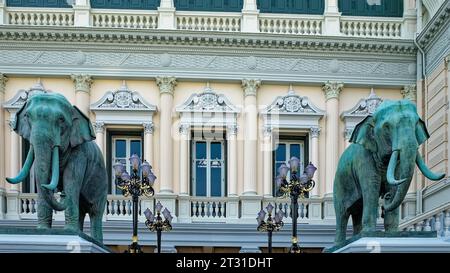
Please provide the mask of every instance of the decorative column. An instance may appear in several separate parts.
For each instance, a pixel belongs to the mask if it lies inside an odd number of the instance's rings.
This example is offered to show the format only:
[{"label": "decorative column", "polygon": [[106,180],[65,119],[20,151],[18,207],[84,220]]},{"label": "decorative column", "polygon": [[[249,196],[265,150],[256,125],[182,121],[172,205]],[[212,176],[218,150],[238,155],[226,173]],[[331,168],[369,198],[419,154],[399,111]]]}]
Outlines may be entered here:
[{"label": "decorative column", "polygon": [[176,28],[175,19],[175,10],[176,10],[174,6],[173,0],[161,0],[160,5],[158,8],[159,17],[158,20],[158,29],[174,29]]},{"label": "decorative column", "polygon": [[257,176],[256,158],[257,152],[257,125],[258,121],[257,116],[257,98],[256,100],[257,91],[262,81],[251,79],[249,80],[245,79],[241,81],[244,89],[245,121],[244,136],[245,134],[244,143],[244,190],[243,195],[257,195],[257,187],[256,182]]},{"label": "decorative column", "polygon": [[[5,192],[5,187],[4,182],[5,184],[4,176],[5,178],[5,164],[6,160],[5,155],[5,144],[4,117],[4,112],[3,108],[4,98],[6,87],[6,83],[8,78],[1,73],[0,74],[0,219],[3,219],[4,215],[4,199],[3,199]],[[0,17],[1,15],[1,5],[0,7]],[[1,20],[0,23],[1,25]]]},{"label": "decorative column", "polygon": [[189,160],[188,149],[190,126],[186,124],[181,124],[179,128],[180,136],[180,142],[179,165],[180,163],[179,181],[180,185],[179,190],[179,195],[189,195],[188,184],[189,186],[189,171],[188,173]]},{"label": "decorative column", "polygon": [[242,12],[242,18],[241,31],[243,32],[247,32],[254,33],[259,32],[259,21],[258,23],[259,10],[257,9],[257,5],[256,0],[244,0]]},{"label": "decorative column", "polygon": [[0,25],[2,25],[7,24],[7,20],[6,5],[6,0],[0,0]]},{"label": "decorative column", "polygon": [[75,97],[76,101],[75,104],[83,113],[89,117],[90,107],[90,91],[91,85],[93,81],[91,77],[91,76],[83,74],[75,75],[73,74],[71,77],[75,85]]},{"label": "decorative column", "polygon": [[[319,166],[319,138],[321,129],[318,127],[311,127],[310,129],[311,145],[311,155],[310,159],[311,163],[315,166]],[[319,186],[318,184],[322,181],[319,181],[320,177],[319,172],[321,171],[319,167],[318,168],[315,173],[313,179],[317,184],[316,185],[311,192],[311,197],[319,196]]]},{"label": "decorative column", "polygon": [[258,130],[257,126],[258,122],[257,114],[257,98],[256,100],[257,90],[262,82],[260,80],[250,79],[244,79],[242,82],[242,86],[244,90],[244,120],[244,170],[243,168],[244,176],[244,187],[241,199],[242,200],[241,221],[254,222],[254,212],[260,210],[261,197],[257,195],[257,144]]},{"label": "decorative column", "polygon": [[410,39],[414,38],[414,35],[416,31],[417,14],[416,13],[416,0],[403,0],[404,4],[403,5],[404,9],[403,16],[402,37],[405,38],[410,38]]},{"label": "decorative column", "polygon": [[152,122],[148,122],[150,123],[143,123],[144,131],[144,160],[146,160],[151,166],[153,163],[153,136],[154,126]]},{"label": "decorative column", "polygon": [[350,144],[350,139],[353,132],[354,128],[346,128],[344,132],[345,145],[345,149],[349,147],[351,143]]},{"label": "decorative column", "polygon": [[324,15],[324,23],[323,34],[326,35],[330,35],[337,36],[341,35],[340,30],[340,18],[341,14],[338,9],[338,5],[337,0],[327,0]]},{"label": "decorative column", "polygon": [[[14,132],[15,122],[16,124],[15,117],[15,113],[14,116],[9,122],[10,130],[10,168],[9,177],[15,177],[19,173],[20,167],[20,136]],[[7,193],[7,206],[6,219],[19,219],[19,211],[20,207],[19,196],[19,184],[10,184]]]},{"label": "decorative column", "polygon": [[91,24],[90,7],[90,1],[88,0],[75,0],[75,5],[73,5],[74,15],[74,26],[77,27],[89,27],[93,24]]},{"label": "decorative column", "polygon": [[227,209],[227,222],[239,222],[239,198],[237,194],[238,183],[237,160],[238,162],[237,153],[237,132],[238,128],[237,125],[228,125],[227,128],[227,187],[228,191],[227,198],[228,196]]},{"label": "decorative column", "polygon": [[415,103],[416,103],[417,99],[417,96],[416,85],[414,84],[410,85],[407,85],[402,88],[401,93],[404,99],[408,99]]},{"label": "decorative column", "polygon": [[172,170],[173,166],[173,139],[171,134],[172,122],[173,95],[174,89],[177,83],[175,77],[156,77],[156,83],[160,90],[160,140],[160,179],[159,177],[160,185],[160,193],[173,193],[173,174]]},{"label": "decorative column", "polygon": [[343,83],[336,82],[332,82],[328,81],[322,88],[325,93],[326,105],[327,118],[326,119],[326,149],[325,188],[325,192],[322,193],[331,197],[333,190],[333,182],[335,174],[338,161],[339,133],[338,129],[339,125],[339,95],[343,87]]},{"label": "decorative column", "polygon": [[103,155],[105,156],[104,149],[104,136],[105,126],[104,122],[93,122],[92,124],[96,133],[96,142],[100,149]]},{"label": "decorative column", "polygon": [[264,134],[263,145],[263,193],[264,197],[273,197],[272,184],[273,186],[272,167],[272,128],[270,127],[266,127],[265,126],[263,136]]}]

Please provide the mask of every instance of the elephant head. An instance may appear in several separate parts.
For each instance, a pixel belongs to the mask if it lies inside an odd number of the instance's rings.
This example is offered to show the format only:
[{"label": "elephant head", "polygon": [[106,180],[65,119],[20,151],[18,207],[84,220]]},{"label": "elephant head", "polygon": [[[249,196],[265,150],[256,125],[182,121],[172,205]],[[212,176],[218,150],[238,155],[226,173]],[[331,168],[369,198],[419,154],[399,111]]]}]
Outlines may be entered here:
[{"label": "elephant head", "polygon": [[356,126],[352,134],[350,141],[361,145],[371,152],[372,152],[377,163],[387,167],[386,175],[386,179],[389,184],[396,187],[395,193],[390,202],[385,204],[384,209],[390,211],[397,208],[403,201],[410,185],[416,164],[424,175],[431,180],[441,180],[446,174],[435,174],[426,166],[418,151],[419,145],[426,141],[429,137],[425,124],[418,116],[416,106],[408,100],[393,101],[385,100],[377,109],[372,116],[368,116]]},{"label": "elephant head", "polygon": [[64,210],[66,206],[64,200],[57,202],[54,197],[53,192],[57,187],[59,182],[60,171],[63,167],[64,157],[70,150],[83,143],[95,139],[95,134],[88,118],[76,107],[71,105],[64,96],[54,93],[32,95],[28,100],[16,114],[16,121],[14,129],[19,135],[30,142],[30,148],[26,160],[22,169],[16,177],[6,179],[9,183],[16,184],[21,182],[27,177],[34,161],[34,165],[37,183],[42,186],[40,190],[48,204],[55,210]]}]

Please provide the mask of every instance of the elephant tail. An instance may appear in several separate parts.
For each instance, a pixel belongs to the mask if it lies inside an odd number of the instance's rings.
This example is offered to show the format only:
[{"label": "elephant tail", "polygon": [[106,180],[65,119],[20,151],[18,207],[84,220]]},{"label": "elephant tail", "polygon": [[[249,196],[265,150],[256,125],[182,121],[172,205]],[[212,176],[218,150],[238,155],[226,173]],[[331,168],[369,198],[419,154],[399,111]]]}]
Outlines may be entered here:
[{"label": "elephant tail", "polygon": [[44,190],[44,194],[43,195],[46,201],[50,206],[53,209],[57,211],[64,211],[67,207],[65,196],[64,192],[61,193],[61,200],[58,202],[55,197],[52,191],[46,190]]}]

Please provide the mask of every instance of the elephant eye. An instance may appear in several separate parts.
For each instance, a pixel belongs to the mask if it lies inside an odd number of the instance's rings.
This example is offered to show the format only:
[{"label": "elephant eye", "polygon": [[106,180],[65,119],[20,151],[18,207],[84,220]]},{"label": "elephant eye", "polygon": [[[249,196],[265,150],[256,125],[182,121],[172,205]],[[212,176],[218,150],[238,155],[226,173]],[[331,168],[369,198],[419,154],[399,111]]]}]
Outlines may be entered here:
[{"label": "elephant eye", "polygon": [[62,123],[66,122],[65,121],[64,117],[59,117],[58,121],[62,124]]}]

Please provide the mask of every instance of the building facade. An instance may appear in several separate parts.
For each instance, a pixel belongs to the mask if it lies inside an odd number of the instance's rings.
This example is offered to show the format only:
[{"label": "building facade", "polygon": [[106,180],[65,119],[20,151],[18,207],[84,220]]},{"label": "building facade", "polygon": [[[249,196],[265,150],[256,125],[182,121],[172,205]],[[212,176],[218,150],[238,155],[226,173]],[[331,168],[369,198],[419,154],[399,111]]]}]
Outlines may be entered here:
[{"label": "building facade", "polygon": [[[431,136],[422,149],[425,160],[433,171],[449,172],[448,124],[450,5],[448,0],[353,0],[349,1],[321,0],[276,1],[272,0],[194,1],[173,0],[149,1],[104,1],[94,0],[56,1],[0,0],[0,192],[0,225],[34,226],[36,218],[36,187],[32,171],[26,183],[11,185],[4,180],[19,173],[29,147],[10,127],[18,110],[34,92],[59,92],[90,117],[109,175],[109,195],[104,217],[105,244],[120,250],[131,242],[131,200],[122,196],[114,183],[112,165],[118,161],[125,163],[134,152],[150,163],[157,177],[154,198],[141,198],[139,213],[140,244],[154,246],[155,236],[145,229],[143,211],[159,201],[174,214],[174,230],[164,235],[163,250],[180,252],[259,251],[266,243],[265,235],[256,231],[256,214],[270,202],[285,214],[285,228],[274,237],[274,246],[281,252],[290,245],[290,201],[277,197],[274,179],[277,167],[293,156],[299,157],[303,167],[312,162],[318,169],[314,178],[316,186],[299,206],[299,237],[302,248],[318,251],[333,244],[334,235],[333,180],[339,156],[345,149],[355,125],[374,110],[383,100],[407,98],[415,102]],[[449,179],[432,183],[417,172],[401,210],[401,229],[436,230],[443,236],[450,235]],[[63,214],[55,213],[55,226],[63,226]]]}]

